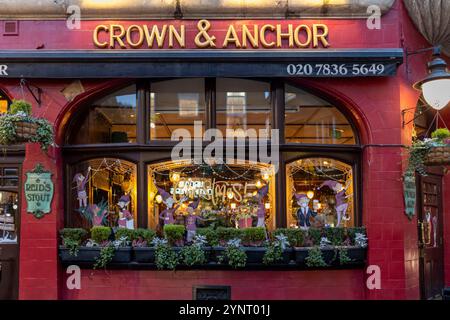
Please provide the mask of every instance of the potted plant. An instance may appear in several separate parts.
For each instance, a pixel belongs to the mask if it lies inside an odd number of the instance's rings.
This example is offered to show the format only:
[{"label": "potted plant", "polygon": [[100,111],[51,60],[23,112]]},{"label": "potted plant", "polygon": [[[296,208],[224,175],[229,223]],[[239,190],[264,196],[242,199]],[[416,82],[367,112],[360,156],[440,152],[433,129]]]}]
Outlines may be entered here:
[{"label": "potted plant", "polygon": [[136,229],[133,236],[132,245],[134,253],[134,258],[136,262],[143,263],[154,263],[155,257],[155,249],[152,242],[156,235],[155,231],[148,229]]},{"label": "potted plant", "polygon": [[365,264],[366,259],[367,255],[368,240],[366,234],[366,229],[362,227],[360,228],[353,228],[349,229],[349,235],[348,242],[351,244],[347,248],[348,257],[351,259],[350,264]]},{"label": "potted plant", "polygon": [[261,227],[253,227],[251,228],[247,228],[242,230],[241,237],[242,243],[245,247],[243,248],[247,255],[247,262],[250,263],[259,263],[259,264],[263,262],[263,258],[266,252],[266,248],[262,247],[266,239],[266,233],[265,228]]},{"label": "potted plant", "polygon": [[59,254],[61,261],[66,262],[74,261],[78,260],[81,245],[87,235],[87,231],[83,229],[79,228],[67,228],[60,230],[60,235],[62,239],[62,244],[59,249]]},{"label": "potted plant", "polygon": [[218,259],[218,263],[226,263],[235,269],[240,268],[245,268],[247,261],[247,257],[246,253],[241,246],[241,239],[236,238],[228,241],[228,242],[222,255]]},{"label": "potted plant", "polygon": [[206,237],[200,235],[196,235],[191,245],[183,247],[180,253],[180,258],[184,265],[191,267],[191,266],[200,265],[206,264],[208,260],[207,252],[205,248],[207,244]]},{"label": "potted plant", "polygon": [[[219,261],[219,257],[223,256],[225,248],[230,240],[235,239],[241,239],[242,230],[240,229],[223,227],[219,227],[215,230],[217,239],[215,243],[211,243],[212,247],[211,258],[212,261],[218,263]],[[217,243],[217,245],[213,244]]]},{"label": "potted plant", "polygon": [[274,264],[290,264],[290,257],[285,254],[284,253],[290,244],[289,245],[288,238],[283,234],[276,235],[274,240],[270,242],[264,255],[263,259],[263,263],[267,265]]},{"label": "potted plant", "polygon": [[42,149],[45,150],[53,143],[53,127],[47,120],[39,118],[35,118],[31,116],[31,106],[28,102],[21,100],[15,100],[11,105],[8,113],[0,116],[0,145],[9,145],[26,142],[33,142],[40,143]]},{"label": "potted plant", "polygon": [[167,239],[169,245],[177,247],[182,247],[184,244],[184,237],[186,230],[185,225],[168,224],[164,225],[164,229],[163,230],[165,239]]},{"label": "potted plant", "polygon": [[294,253],[294,259],[297,263],[302,264],[307,256],[307,252],[304,248],[305,235],[305,231],[300,229],[292,228],[287,229],[278,229],[274,231],[273,236],[276,237],[282,235],[286,237],[289,244],[292,248],[286,247],[283,251],[284,261],[290,261],[291,259],[292,253]]},{"label": "potted plant", "polygon": [[179,251],[174,251],[167,239],[162,239],[155,237],[152,242],[155,248],[155,263],[158,269],[161,270],[165,269],[174,270],[179,265],[180,261]]},{"label": "potted plant", "polygon": [[111,245],[115,248],[111,262],[118,263],[126,263],[131,261],[132,249],[131,244],[134,239],[134,230],[123,228],[117,228],[114,234],[115,238]]}]

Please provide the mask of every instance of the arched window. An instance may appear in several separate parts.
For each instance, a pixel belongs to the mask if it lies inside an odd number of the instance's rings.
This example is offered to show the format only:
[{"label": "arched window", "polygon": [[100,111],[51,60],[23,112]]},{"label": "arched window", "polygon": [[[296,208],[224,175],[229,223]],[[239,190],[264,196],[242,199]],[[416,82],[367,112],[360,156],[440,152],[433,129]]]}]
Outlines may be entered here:
[{"label": "arched window", "polygon": [[[297,160],[286,165],[287,201],[287,217],[289,226],[311,227],[351,227],[355,225],[354,195],[354,176],[352,166],[351,166],[340,161],[328,158],[317,157]],[[306,220],[298,216],[306,216]]]},{"label": "arched window", "polygon": [[356,135],[354,134],[352,126],[348,119],[333,105],[317,96],[311,94],[299,88],[289,85],[285,85],[285,138],[287,143],[320,144],[347,144],[352,145],[356,144]]},{"label": "arched window", "polygon": [[70,190],[68,207],[70,208],[69,223],[73,226],[89,228],[96,225],[102,225],[115,227],[122,224],[134,227],[137,215],[136,204],[136,184],[137,180],[136,165],[127,161],[117,158],[97,158],[91,160],[80,162],[70,167],[68,178],[70,186]]},{"label": "arched window", "polygon": [[[107,94],[81,109],[69,123],[64,155],[67,166],[66,178],[67,184],[66,219],[68,226],[90,226],[88,211],[82,211],[82,207],[107,205],[109,214],[106,223],[117,227],[120,212],[119,199],[129,194],[130,200],[126,205],[136,227],[160,228],[165,222],[163,213],[167,208],[164,202],[169,197],[181,207],[174,212],[173,223],[185,223],[186,207],[199,199],[198,210],[205,218],[215,216],[215,220],[198,222],[199,226],[214,225],[255,226],[262,223],[270,229],[277,227],[300,226],[297,196],[309,191],[315,192],[308,203],[310,210],[317,209],[317,221],[329,226],[358,226],[361,205],[358,199],[360,168],[360,152],[358,132],[342,107],[331,103],[297,86],[278,80],[233,79],[227,78],[182,78],[144,80]],[[193,138],[195,132],[205,133],[206,129],[218,129],[222,133],[233,130],[233,137],[240,139],[242,130],[254,129],[258,134],[274,129],[284,133],[277,143],[271,143],[265,134],[258,142],[265,142],[253,150],[248,140],[243,139],[243,144],[229,148],[227,144],[232,139],[222,140],[225,165],[219,162],[209,165],[197,158],[197,151],[202,156],[210,141],[198,144]],[[176,129],[183,129],[191,152],[184,161],[172,158],[173,147],[181,141],[170,141]],[[337,201],[348,203],[345,211],[337,211]],[[226,159],[238,159],[242,161],[229,163]],[[201,127],[194,127],[194,122],[201,122]],[[84,199],[84,190],[86,194],[86,203],[79,201]],[[232,156],[227,153],[234,149]]]},{"label": "arched window", "polygon": [[137,132],[136,126],[137,112],[137,96],[136,85],[132,85],[115,92],[92,103],[87,110],[83,112],[72,122],[71,129],[71,133],[68,138],[68,144],[85,144],[108,143],[135,143]]}]

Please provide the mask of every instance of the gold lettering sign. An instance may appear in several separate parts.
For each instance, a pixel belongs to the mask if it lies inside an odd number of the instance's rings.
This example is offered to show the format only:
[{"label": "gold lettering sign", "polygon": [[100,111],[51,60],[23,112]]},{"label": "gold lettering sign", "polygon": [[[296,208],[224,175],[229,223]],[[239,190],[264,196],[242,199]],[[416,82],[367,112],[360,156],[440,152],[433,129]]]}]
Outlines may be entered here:
[{"label": "gold lettering sign", "polygon": [[[280,24],[257,24],[251,25],[243,24],[238,26],[231,24],[227,27],[225,34],[220,37],[213,30],[213,23],[207,20],[200,20],[197,24],[195,34],[189,39],[196,48],[203,49],[220,48],[225,49],[230,48],[234,49],[283,48],[310,48],[329,47],[329,29],[327,25],[315,23],[310,25],[302,24],[297,25],[291,24],[284,25]],[[93,43],[98,48],[146,49],[159,48],[186,48],[186,26],[182,24],[177,26],[168,24],[156,25],[141,25],[135,24],[127,26],[119,24],[100,24],[93,31]]]}]

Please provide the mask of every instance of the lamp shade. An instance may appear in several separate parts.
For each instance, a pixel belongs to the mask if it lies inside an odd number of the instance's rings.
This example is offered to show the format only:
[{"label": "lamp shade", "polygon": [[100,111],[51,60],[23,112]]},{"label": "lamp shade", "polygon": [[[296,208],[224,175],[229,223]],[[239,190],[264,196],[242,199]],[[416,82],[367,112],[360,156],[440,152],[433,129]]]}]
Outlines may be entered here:
[{"label": "lamp shade", "polygon": [[423,80],[415,84],[414,88],[420,91],[422,91],[424,99],[429,106],[436,110],[441,110],[449,104],[450,100],[450,75],[447,71],[447,65],[445,61],[439,57],[437,57],[428,64],[429,71],[429,75]]}]

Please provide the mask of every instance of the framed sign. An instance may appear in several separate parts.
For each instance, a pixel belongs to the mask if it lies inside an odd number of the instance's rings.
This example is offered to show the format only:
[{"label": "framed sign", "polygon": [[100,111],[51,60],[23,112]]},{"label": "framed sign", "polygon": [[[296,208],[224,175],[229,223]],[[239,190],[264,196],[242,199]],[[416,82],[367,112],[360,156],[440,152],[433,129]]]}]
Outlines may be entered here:
[{"label": "framed sign", "polygon": [[44,170],[43,166],[41,164],[37,164],[34,170],[26,173],[27,179],[24,186],[25,190],[25,195],[27,203],[27,212],[32,214],[38,219],[40,219],[51,211],[51,203],[53,198],[54,192],[54,187],[53,183],[51,179],[52,173]]},{"label": "framed sign", "polygon": [[403,182],[404,199],[405,203],[405,213],[411,221],[415,214],[416,208],[417,191],[416,186],[416,180],[414,175],[405,175]]}]

